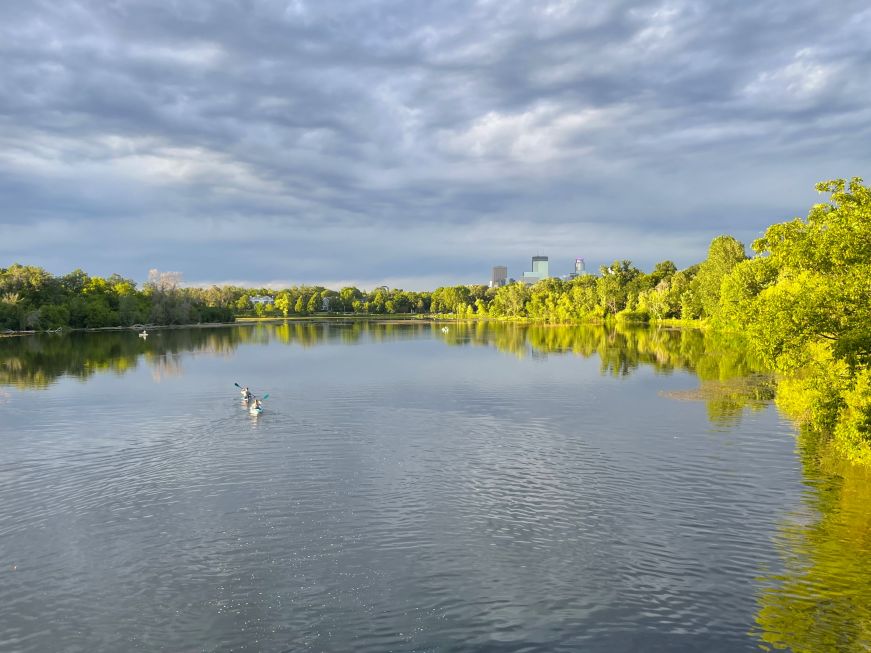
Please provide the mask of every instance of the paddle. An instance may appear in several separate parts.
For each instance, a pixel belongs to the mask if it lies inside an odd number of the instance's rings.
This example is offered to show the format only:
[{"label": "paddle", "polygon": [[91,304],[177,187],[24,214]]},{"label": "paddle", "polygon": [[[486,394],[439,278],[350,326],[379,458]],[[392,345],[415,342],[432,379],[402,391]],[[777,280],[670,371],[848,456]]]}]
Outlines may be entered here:
[{"label": "paddle", "polygon": [[[269,393],[266,393],[261,399],[261,402],[269,397]],[[234,385],[238,388],[242,389],[243,388],[239,384],[234,382]],[[256,397],[252,392],[251,396],[252,398],[256,398]]]}]

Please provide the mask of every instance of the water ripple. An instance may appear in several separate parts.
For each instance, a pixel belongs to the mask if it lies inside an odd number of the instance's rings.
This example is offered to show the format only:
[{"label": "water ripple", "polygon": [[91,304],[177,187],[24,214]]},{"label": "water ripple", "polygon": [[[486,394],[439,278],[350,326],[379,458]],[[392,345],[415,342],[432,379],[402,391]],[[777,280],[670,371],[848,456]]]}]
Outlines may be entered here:
[{"label": "water ripple", "polygon": [[771,410],[755,414],[728,432],[713,431],[692,404],[664,401],[657,388],[577,375],[587,361],[521,361],[480,348],[451,353],[446,363],[404,341],[402,365],[391,363],[375,345],[343,350],[349,364],[316,347],[297,354],[290,365],[288,349],[277,346],[257,362],[260,383],[271,392],[266,413],[253,419],[214,377],[241,378],[233,358],[185,360],[188,383],[153,390],[151,378],[129,375],[105,387],[112,399],[102,408],[78,387],[60,382],[46,391],[37,416],[6,403],[1,441],[9,457],[0,461],[0,584],[0,649],[13,651],[172,650],[538,651],[575,650],[750,650],[755,600],[752,585],[761,568],[780,565],[773,543],[781,516],[800,502],[791,434]]}]

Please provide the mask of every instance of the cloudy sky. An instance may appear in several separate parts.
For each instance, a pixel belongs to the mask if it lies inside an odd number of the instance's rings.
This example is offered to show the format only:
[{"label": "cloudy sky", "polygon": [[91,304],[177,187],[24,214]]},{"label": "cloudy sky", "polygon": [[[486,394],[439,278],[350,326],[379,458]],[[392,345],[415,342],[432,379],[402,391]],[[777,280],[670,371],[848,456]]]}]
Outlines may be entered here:
[{"label": "cloudy sky", "polygon": [[683,267],[703,258],[710,238],[728,232],[749,243],[770,223],[805,214],[817,197],[812,184],[828,178],[871,175],[871,7],[866,0],[665,1],[531,0],[279,0],[8,0],[0,3],[0,267],[19,260],[61,273],[80,267],[93,274],[117,273],[143,281],[149,268],[180,271],[188,283],[228,282],[387,285],[424,289],[447,283],[486,282],[492,264],[508,264],[511,276],[520,276],[534,254],[550,255],[552,272],[567,273],[574,256],[584,256],[590,269],[616,258],[629,258],[645,269],[667,257]]}]

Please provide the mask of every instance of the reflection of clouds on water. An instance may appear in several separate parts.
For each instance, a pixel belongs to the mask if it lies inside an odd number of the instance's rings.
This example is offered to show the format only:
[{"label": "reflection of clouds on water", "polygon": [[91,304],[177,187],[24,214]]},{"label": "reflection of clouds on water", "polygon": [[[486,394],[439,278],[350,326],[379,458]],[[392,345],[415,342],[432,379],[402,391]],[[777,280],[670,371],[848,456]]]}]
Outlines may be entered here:
[{"label": "reflection of clouds on water", "polygon": [[7,392],[1,389],[0,390],[0,403],[4,403],[8,402],[11,397],[11,395]]},{"label": "reflection of clouds on water", "polygon": [[[823,611],[834,600],[843,615],[865,616],[865,609],[849,609],[850,595],[865,601],[867,575],[825,566],[838,558],[869,567],[861,539],[868,531],[858,514],[840,526],[841,501],[816,536],[817,510],[807,510],[781,538],[775,526],[801,490],[788,429],[778,427],[773,410],[743,417],[747,426],[728,438],[708,437],[703,407],[664,401],[657,390],[692,386],[690,373],[698,369],[704,392],[684,397],[715,402],[742,389],[736,379],[751,369],[735,351],[696,331],[633,330],[594,326],[451,325],[448,335],[429,325],[331,324],[329,329],[310,323],[227,329],[210,335],[178,330],[138,343],[135,334],[88,334],[0,350],[24,364],[20,378],[68,378],[39,397],[39,412],[17,404],[0,405],[4,460],[23,461],[0,478],[14,551],[40,547],[32,557],[50,562],[27,570],[16,553],[21,596],[91,627],[90,633],[131,637],[172,610],[189,615],[191,599],[213,596],[194,616],[220,637],[232,637],[245,624],[286,625],[288,612],[270,608],[282,600],[303,615],[317,613],[314,627],[349,633],[365,631],[375,615],[387,615],[379,627],[406,628],[394,608],[414,599],[427,640],[408,640],[407,648],[435,648],[452,637],[440,624],[514,637],[549,638],[541,647],[559,648],[563,633],[574,649],[611,650],[621,643],[585,640],[593,632],[650,632],[663,638],[649,648],[743,649],[755,608],[767,642],[796,644],[795,650],[837,650],[808,630],[806,647],[789,615],[815,607],[827,633],[852,632]],[[131,596],[129,582],[145,589],[103,621],[88,597]],[[21,602],[0,601],[0,630],[30,632],[30,622],[7,624]],[[251,416],[234,381],[267,398],[263,415]],[[860,509],[869,495],[851,486],[835,497]],[[353,649],[360,641],[310,639],[317,648]],[[216,362],[212,347],[238,353],[231,363]],[[213,609],[239,620],[216,625]],[[779,562],[780,546],[787,561],[802,554],[795,568]],[[67,382],[81,368],[88,383]],[[29,466],[37,454],[49,463]]]}]

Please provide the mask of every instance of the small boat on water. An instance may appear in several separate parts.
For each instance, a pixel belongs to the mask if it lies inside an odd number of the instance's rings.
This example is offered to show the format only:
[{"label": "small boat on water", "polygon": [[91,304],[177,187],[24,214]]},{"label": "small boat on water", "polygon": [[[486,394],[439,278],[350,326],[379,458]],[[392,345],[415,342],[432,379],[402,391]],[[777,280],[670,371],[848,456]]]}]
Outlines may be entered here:
[{"label": "small boat on water", "polygon": [[140,338],[146,339],[148,336],[147,330],[144,330],[138,334]]},{"label": "small boat on water", "polygon": [[[261,399],[258,399],[252,396],[253,403],[249,404],[249,412],[253,415],[257,415],[263,412],[262,401]],[[263,398],[265,400],[270,395],[266,394]]]},{"label": "small boat on water", "polygon": [[243,406],[248,407],[249,413],[253,415],[259,415],[263,410],[261,402],[269,397],[268,392],[260,400],[251,392],[247,386],[244,387],[237,383],[233,383],[240,391]]}]

